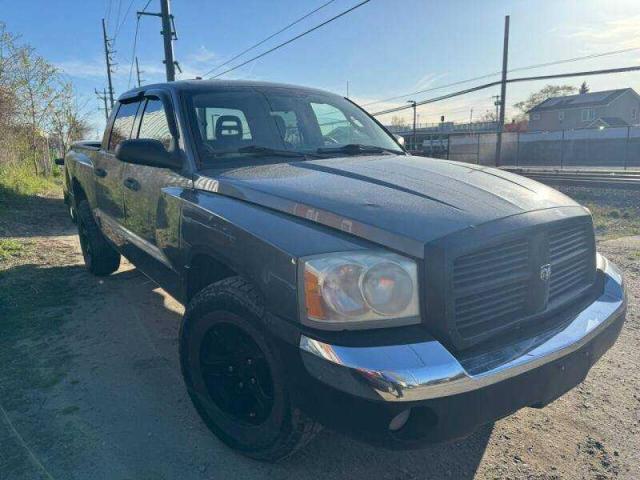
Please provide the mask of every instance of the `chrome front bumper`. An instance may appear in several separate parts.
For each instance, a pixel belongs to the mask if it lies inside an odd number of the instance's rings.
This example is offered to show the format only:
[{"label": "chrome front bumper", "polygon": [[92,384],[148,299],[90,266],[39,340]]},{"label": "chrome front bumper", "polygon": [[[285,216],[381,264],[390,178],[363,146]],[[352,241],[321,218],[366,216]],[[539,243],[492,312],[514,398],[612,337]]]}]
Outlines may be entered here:
[{"label": "chrome front bumper", "polygon": [[598,255],[598,273],[604,276],[604,290],[599,297],[576,315],[574,319],[560,328],[515,343],[497,350],[466,358],[457,358],[435,339],[422,343],[369,347],[350,347],[327,344],[303,335],[300,341],[303,363],[308,373],[317,379],[337,389],[359,397],[390,402],[418,401],[446,397],[476,390],[517,376],[573,353],[598,336],[626,312],[626,300],[622,276],[619,270],[602,256]]}]

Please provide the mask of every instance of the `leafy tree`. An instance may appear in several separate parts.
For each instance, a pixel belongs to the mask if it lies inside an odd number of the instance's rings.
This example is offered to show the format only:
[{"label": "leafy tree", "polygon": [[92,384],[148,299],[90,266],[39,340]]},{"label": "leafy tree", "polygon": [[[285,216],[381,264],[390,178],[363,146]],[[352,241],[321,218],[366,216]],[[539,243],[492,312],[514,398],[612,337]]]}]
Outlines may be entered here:
[{"label": "leafy tree", "polygon": [[540,90],[531,94],[526,100],[513,104],[516,109],[520,110],[521,114],[516,116],[516,120],[520,120],[525,117],[526,113],[535,106],[550,98],[570,95],[575,93],[577,89],[570,85],[547,85]]},{"label": "leafy tree", "polygon": [[581,85],[579,90],[579,94],[585,94],[589,92],[591,90],[586,82],[587,81],[583,81]]},{"label": "leafy tree", "polygon": [[27,162],[31,164],[34,174],[50,174],[52,169],[50,149],[57,147],[65,151],[71,142],[78,139],[87,133],[87,123],[77,103],[75,93],[71,84],[63,82],[56,68],[27,44],[21,44],[19,37],[8,32],[4,23],[0,23],[0,164],[23,164]]},{"label": "leafy tree", "polygon": [[38,145],[45,130],[45,126],[51,112],[52,105],[62,93],[57,90],[56,80],[57,70],[43,58],[35,54],[31,48],[23,48],[18,55],[18,61],[19,67],[16,73],[16,94],[22,100],[21,108],[17,110],[19,121],[28,128],[30,145],[33,152],[32,160],[36,174],[41,172],[48,173],[50,165],[40,158],[38,153]]}]

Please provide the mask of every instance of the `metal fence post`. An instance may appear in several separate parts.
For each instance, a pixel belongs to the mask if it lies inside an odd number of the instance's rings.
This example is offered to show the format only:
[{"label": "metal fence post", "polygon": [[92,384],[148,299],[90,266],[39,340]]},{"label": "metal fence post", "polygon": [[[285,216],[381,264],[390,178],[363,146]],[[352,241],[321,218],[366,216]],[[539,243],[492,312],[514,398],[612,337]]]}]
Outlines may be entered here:
[{"label": "metal fence post", "polygon": [[560,162],[560,166],[561,170],[563,169],[564,157],[564,149],[565,135],[565,131],[563,128],[562,132],[561,143]]},{"label": "metal fence post", "polygon": [[520,141],[520,131],[518,131],[517,134],[516,147],[515,166],[519,166],[519,161]]},{"label": "metal fence post", "polygon": [[448,134],[447,137],[447,160],[451,159],[450,158],[451,140],[451,134]]},{"label": "metal fence post", "polygon": [[477,164],[480,164],[480,133],[477,133]]},{"label": "metal fence post", "polygon": [[629,145],[630,141],[630,130],[631,126],[627,126],[627,133],[625,146],[624,165],[624,170],[627,170],[628,162]]},{"label": "metal fence post", "polygon": [[583,163],[584,164],[581,165],[586,166],[589,158],[589,150],[590,140],[592,140],[588,137],[586,138],[585,139],[585,143]]}]

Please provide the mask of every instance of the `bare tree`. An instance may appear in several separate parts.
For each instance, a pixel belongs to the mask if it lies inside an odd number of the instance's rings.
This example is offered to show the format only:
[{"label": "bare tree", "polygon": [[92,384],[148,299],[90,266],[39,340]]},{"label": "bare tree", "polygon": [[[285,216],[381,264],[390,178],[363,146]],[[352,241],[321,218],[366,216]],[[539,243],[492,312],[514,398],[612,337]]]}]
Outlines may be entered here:
[{"label": "bare tree", "polygon": [[82,139],[89,133],[90,126],[86,119],[87,115],[85,109],[86,103],[80,107],[71,83],[65,83],[51,107],[49,130],[53,138],[53,141],[58,149],[58,155],[62,156],[69,148],[72,142]]},{"label": "bare tree", "polygon": [[391,124],[392,126],[401,128],[408,127],[408,124],[404,118],[399,116],[394,115],[391,120]]},{"label": "bare tree", "polygon": [[480,118],[482,122],[495,122],[497,121],[497,117],[495,111],[487,110],[486,111]]}]

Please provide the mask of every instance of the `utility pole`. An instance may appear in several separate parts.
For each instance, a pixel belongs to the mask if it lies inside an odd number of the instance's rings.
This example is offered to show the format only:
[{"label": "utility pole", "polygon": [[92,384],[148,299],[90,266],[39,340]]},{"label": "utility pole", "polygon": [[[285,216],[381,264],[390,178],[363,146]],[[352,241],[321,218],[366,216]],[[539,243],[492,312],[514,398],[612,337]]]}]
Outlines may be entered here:
[{"label": "utility pole", "polygon": [[500,111],[500,95],[493,95],[495,96],[490,97],[494,99],[494,105],[496,110],[495,113],[495,120],[497,125],[499,121]]},{"label": "utility pole", "polygon": [[107,70],[108,85],[108,89],[110,104],[111,109],[114,104],[114,94],[111,75],[113,70],[112,69],[112,56],[113,52],[111,49],[110,41],[107,37],[105,22],[103,17],[102,22],[103,36],[105,55],[106,66]]},{"label": "utility pole", "polygon": [[162,22],[162,30],[165,58],[163,62],[165,65],[167,81],[175,81],[175,71],[176,67],[181,73],[180,65],[174,60],[173,41],[178,39],[175,30],[174,18],[170,11],[170,0],[160,0],[161,12],[159,13],[152,13],[144,11],[136,13],[139,17],[144,15],[160,17]]},{"label": "utility pole", "polygon": [[108,124],[109,114],[110,114],[107,102],[107,93],[105,88],[101,93],[97,89],[93,89],[98,99],[103,101],[104,103],[104,107],[100,109],[104,110],[105,114],[105,119]]},{"label": "utility pole", "polygon": [[417,118],[416,113],[416,109],[417,105],[415,100],[410,100],[406,102],[410,104],[411,104],[413,109],[413,151],[417,150],[417,141],[416,124]]},{"label": "utility pole", "polygon": [[472,130],[473,116],[473,106],[470,110],[469,124],[469,128],[470,132]]},{"label": "utility pole", "polygon": [[502,135],[504,127],[506,102],[506,89],[507,79],[508,57],[509,31],[510,16],[505,16],[503,50],[502,73],[501,82],[500,105],[500,111],[498,120],[496,146],[496,157],[495,159],[496,167],[499,167],[501,163]]},{"label": "utility pole", "polygon": [[172,28],[173,18],[170,13],[170,9],[169,0],[160,0],[161,7],[162,29],[163,41],[164,39],[165,64],[167,81],[175,81],[175,65],[173,47],[174,32]]},{"label": "utility pole", "polygon": [[136,55],[135,60],[136,67],[137,81],[138,87],[142,87],[141,86],[142,83],[140,74],[141,72],[139,68],[138,58]]},{"label": "utility pole", "polygon": [[346,84],[346,97],[348,100],[349,96],[349,82],[347,79]]}]

